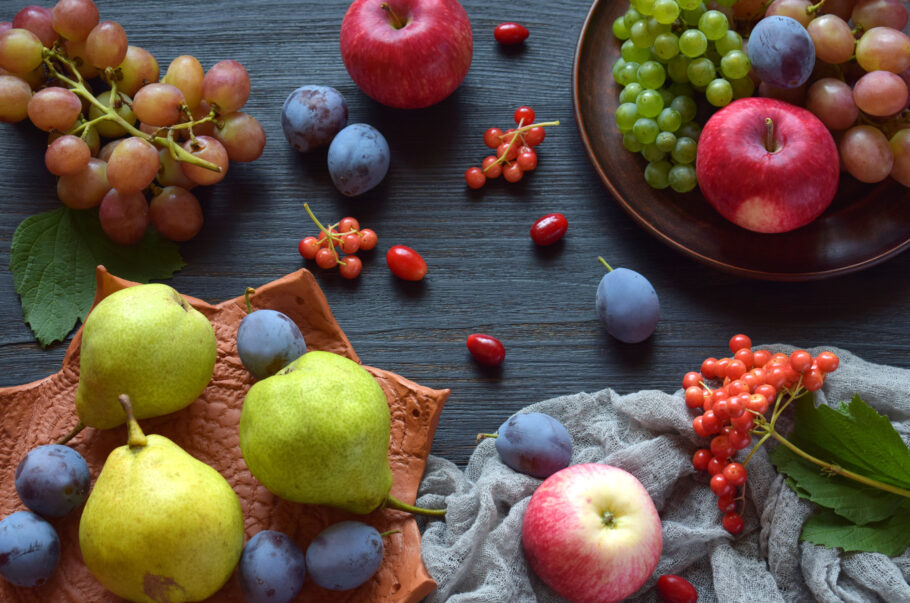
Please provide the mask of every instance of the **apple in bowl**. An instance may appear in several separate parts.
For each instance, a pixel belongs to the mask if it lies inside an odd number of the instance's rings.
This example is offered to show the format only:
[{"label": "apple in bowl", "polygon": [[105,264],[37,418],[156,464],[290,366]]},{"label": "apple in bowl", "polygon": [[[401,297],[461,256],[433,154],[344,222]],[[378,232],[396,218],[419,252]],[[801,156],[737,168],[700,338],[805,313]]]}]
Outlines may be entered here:
[{"label": "apple in bowl", "polygon": [[444,100],[462,83],[470,67],[473,50],[472,28],[466,11],[457,0],[354,0],[343,18],[340,35],[340,47],[343,63],[354,82],[364,93],[380,103],[396,108],[411,109],[424,108]]},{"label": "apple in bowl", "polygon": [[840,169],[837,146],[830,132],[819,118],[804,108],[772,98],[752,97],[736,100],[712,115],[705,125],[699,138],[696,162],[696,174],[700,190],[707,201],[726,219],[746,229],[762,233],[779,233],[794,230],[816,219],[829,206],[837,191]]},{"label": "apple in bowl", "polygon": [[569,466],[553,474],[541,483],[532,496],[523,519],[522,532],[522,546],[529,566],[539,578],[562,596],[576,603],[609,603],[622,600],[639,590],[653,573],[661,555],[663,539],[659,515],[647,491],[637,478],[623,469],[599,463],[584,463]]}]

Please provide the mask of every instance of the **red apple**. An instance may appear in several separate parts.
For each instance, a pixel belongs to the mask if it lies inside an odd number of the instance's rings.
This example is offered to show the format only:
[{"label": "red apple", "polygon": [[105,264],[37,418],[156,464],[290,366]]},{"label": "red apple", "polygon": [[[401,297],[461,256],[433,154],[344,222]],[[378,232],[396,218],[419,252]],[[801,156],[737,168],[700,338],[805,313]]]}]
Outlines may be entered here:
[{"label": "red apple", "polygon": [[562,596],[576,603],[608,603],[622,600],[636,592],[654,572],[662,551],[662,527],[658,513],[648,493],[638,479],[624,470],[604,464],[588,463],[572,465],[551,475],[537,489],[532,496],[524,516],[522,530],[522,545],[529,565],[536,575]]},{"label": "red apple", "polygon": [[705,125],[698,141],[696,172],[700,189],[706,200],[725,218],[746,229],[764,233],[779,233],[799,228],[815,219],[829,206],[837,191],[840,168],[837,148],[831,133],[818,118],[806,109],[772,98],[752,97],[737,100],[716,112]]},{"label": "red apple", "polygon": [[352,79],[363,92],[378,102],[392,107],[410,109],[427,107],[445,99],[461,84],[471,64],[473,47],[473,37],[469,19],[462,5],[456,0],[355,0],[348,9],[342,21],[340,40],[342,59]]}]

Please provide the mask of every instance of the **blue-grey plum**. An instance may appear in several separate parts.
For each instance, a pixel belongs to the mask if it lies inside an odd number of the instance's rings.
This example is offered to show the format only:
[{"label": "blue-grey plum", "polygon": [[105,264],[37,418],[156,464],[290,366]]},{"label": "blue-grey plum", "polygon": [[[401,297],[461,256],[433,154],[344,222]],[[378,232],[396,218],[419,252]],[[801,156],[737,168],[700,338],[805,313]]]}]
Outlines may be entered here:
[{"label": "blue-grey plum", "polygon": [[47,517],[62,517],[83,503],[88,496],[90,484],[90,470],[83,456],[69,446],[56,444],[37,446],[28,452],[18,464],[15,476],[15,488],[22,502],[31,510],[40,515]]},{"label": "blue-grey plum", "polygon": [[237,348],[239,357],[244,365],[256,378],[261,379],[273,375],[289,363],[303,355],[307,350],[305,340],[298,326],[284,313],[269,309],[260,309],[247,314],[240,323],[237,335]]},{"label": "blue-grey plum", "polygon": [[648,338],[653,332],[659,319],[659,300],[656,292],[650,282],[638,272],[624,268],[616,268],[604,275],[598,286],[596,296],[596,307],[598,314],[608,333],[621,341],[628,343],[638,343]]},{"label": "blue-grey plum", "polygon": [[805,27],[793,18],[779,15],[762,18],[752,30],[748,40],[748,56],[755,73],[765,83],[781,88],[795,88],[806,82],[814,69],[816,54],[813,41]]},{"label": "blue-grey plum", "polygon": [[336,135],[329,147],[327,160],[329,173],[335,186],[342,194],[351,197],[365,193],[379,184],[387,173],[390,163],[390,151],[387,141],[379,131],[368,124],[359,123],[347,126]]},{"label": "blue-grey plum", "polygon": [[571,460],[572,446],[570,435],[564,425],[550,415],[536,412],[514,414],[499,427],[495,441],[495,446],[500,457],[505,464],[515,470],[530,476],[543,479],[568,466]]},{"label": "blue-grey plum", "polygon": [[244,547],[238,567],[238,571],[242,590],[248,603],[288,603],[295,598],[303,586],[306,574],[305,554],[287,534],[273,530],[264,530],[255,534]]},{"label": "blue-grey plum", "polygon": [[281,123],[285,135],[289,143],[298,151],[305,152],[329,145],[336,134],[346,126],[348,118],[348,109],[345,99],[338,90],[328,86],[306,85],[296,89],[287,97],[282,108]]},{"label": "blue-grey plum", "polygon": [[0,576],[17,586],[34,587],[46,583],[58,566],[60,555],[60,542],[56,531],[50,523],[31,511],[17,511],[0,521]]},{"label": "blue-grey plum", "polygon": [[306,549],[306,564],[311,577],[318,585],[329,590],[340,591],[356,588],[373,576],[381,564],[384,552],[382,537],[376,529],[362,522],[351,520],[333,524],[318,534]]}]

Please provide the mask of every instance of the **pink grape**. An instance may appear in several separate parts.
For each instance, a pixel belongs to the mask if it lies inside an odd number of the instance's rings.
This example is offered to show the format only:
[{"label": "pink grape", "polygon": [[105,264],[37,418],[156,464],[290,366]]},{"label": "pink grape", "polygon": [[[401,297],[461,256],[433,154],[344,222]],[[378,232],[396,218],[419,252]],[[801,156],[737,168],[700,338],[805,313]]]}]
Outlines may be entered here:
[{"label": "pink grape", "polygon": [[894,164],[889,175],[905,187],[910,187],[910,129],[902,129],[893,135],[889,142],[890,147],[894,158]]},{"label": "pink grape", "polygon": [[119,23],[112,21],[104,21],[93,27],[86,40],[86,58],[92,65],[101,69],[118,66],[125,59],[128,47],[127,34]]},{"label": "pink grape", "polygon": [[233,60],[222,60],[211,67],[205,75],[203,81],[202,98],[210,104],[217,107],[219,114],[223,115],[238,111],[247,102],[250,92],[250,79],[248,73],[241,63]]},{"label": "pink grape", "polygon": [[850,16],[854,25],[866,30],[881,26],[886,26],[901,30],[905,28],[908,22],[908,11],[899,0],[860,0],[854,6]]},{"label": "pink grape", "polygon": [[851,17],[851,12],[855,4],[856,0],[826,0],[821,7],[818,14],[833,14],[838,16],[844,20],[849,21]]},{"label": "pink grape", "polygon": [[175,58],[168,67],[162,82],[178,87],[183,93],[187,106],[193,109],[198,105],[202,98],[203,82],[205,74],[202,65],[193,55],[183,55]]},{"label": "pink grape", "polygon": [[851,87],[841,80],[834,78],[822,78],[817,80],[808,88],[806,98],[806,108],[820,119],[829,130],[843,130],[853,125],[859,114],[859,109],[856,105]]},{"label": "pink grape", "polygon": [[45,47],[51,47],[60,35],[53,29],[53,16],[52,11],[42,6],[30,5],[19,10],[14,17],[12,23],[12,27],[17,28],[23,28],[29,30],[37,36]]},{"label": "pink grape", "polygon": [[808,0],[773,0],[765,12],[765,17],[774,15],[790,17],[800,22],[805,28],[815,15],[810,13],[807,10],[813,3]]},{"label": "pink grape", "polygon": [[842,19],[834,15],[823,15],[812,20],[807,26],[807,30],[814,43],[817,59],[832,64],[837,64],[849,61],[854,53],[855,41],[850,25]]},{"label": "pink grape", "polygon": [[88,145],[79,137],[67,134],[55,139],[48,147],[45,153],[45,165],[52,174],[59,176],[75,174],[86,168],[91,157],[91,151]]},{"label": "pink grape", "polygon": [[126,55],[119,67],[123,78],[117,82],[119,90],[131,97],[143,86],[158,81],[160,73],[158,62],[148,50],[138,46],[128,45]]},{"label": "pink grape", "polygon": [[91,157],[85,169],[75,174],[59,177],[57,184],[57,196],[63,204],[74,209],[85,209],[97,206],[107,192],[111,189],[106,176],[106,170],[107,164],[102,160]]},{"label": "pink grape", "polygon": [[86,49],[87,41],[84,39],[80,40],[67,40],[64,45],[67,56],[76,63],[78,72],[82,75],[84,79],[91,79],[95,78],[99,75],[99,71],[87,58],[87,53]]},{"label": "pink grape", "polygon": [[859,125],[851,128],[845,132],[839,143],[839,149],[842,168],[859,181],[869,183],[879,182],[887,178],[893,167],[894,157],[888,140],[881,130],[867,125]]},{"label": "pink grape", "polygon": [[196,183],[189,179],[183,172],[180,162],[173,158],[169,148],[163,148],[159,150],[159,161],[160,165],[156,180],[161,187],[176,186],[189,190],[196,186]]},{"label": "pink grape", "polygon": [[181,107],[185,102],[184,95],[180,89],[170,84],[162,83],[153,83],[140,88],[133,99],[132,109],[140,121],[148,125],[158,127],[171,126],[181,120],[182,114]]},{"label": "pink grape", "polygon": [[226,176],[229,165],[229,158],[225,147],[215,138],[203,135],[187,141],[183,144],[183,148],[194,156],[207,161],[219,167],[220,171],[212,170],[186,162],[181,162],[181,168],[186,176],[191,180],[200,185],[211,185],[220,181]]},{"label": "pink grape", "polygon": [[806,99],[807,88],[805,84],[792,88],[784,88],[773,86],[763,81],[760,82],[757,90],[758,96],[772,98],[784,101],[795,105],[802,106]]},{"label": "pink grape", "polygon": [[43,44],[37,35],[26,29],[18,28],[12,28],[0,34],[0,67],[10,72],[17,73],[23,73],[32,71],[41,65],[42,61]]},{"label": "pink grape", "polygon": [[[88,146],[92,157],[96,157],[100,149],[100,138],[95,128],[89,128],[78,135],[80,139]],[[49,146],[57,139],[68,134],[56,131],[48,132],[48,139],[47,144]]]},{"label": "pink grape", "polygon": [[107,175],[111,187],[122,193],[136,193],[142,191],[152,183],[158,171],[159,166],[157,149],[150,143],[138,137],[133,136],[122,140],[112,151],[108,162]]},{"label": "pink grape", "polygon": [[64,39],[75,41],[85,40],[91,30],[99,21],[99,14],[96,4],[91,0],[58,0],[52,11],[54,28]]},{"label": "pink grape", "polygon": [[242,112],[234,112],[219,119],[220,125],[216,125],[214,137],[223,144],[231,161],[244,162],[251,162],[258,158],[263,152],[266,142],[266,134],[261,124],[254,117]]},{"label": "pink grape", "polygon": [[150,222],[148,203],[141,192],[123,193],[115,189],[111,189],[104,196],[100,203],[98,215],[102,229],[111,240],[122,245],[132,245],[138,243],[143,237]]},{"label": "pink grape", "polygon": [[125,139],[121,138],[117,138],[106,143],[99,151],[97,155],[98,158],[106,162],[108,162],[113,151],[116,147],[120,143]]},{"label": "pink grape", "polygon": [[30,99],[28,105],[28,117],[36,127],[44,131],[49,131],[53,130],[66,131],[74,126],[82,111],[82,104],[78,96],[69,89],[53,86],[38,91]]},{"label": "pink grape", "polygon": [[151,199],[150,206],[150,219],[153,226],[165,237],[176,242],[183,242],[191,239],[196,236],[203,226],[203,214],[201,206],[196,196],[184,188],[177,186],[169,186],[164,188]]},{"label": "pink grape", "polygon": [[908,89],[904,79],[899,75],[886,71],[872,71],[861,77],[855,84],[853,91],[854,100],[861,111],[873,116],[882,117],[893,115],[901,111],[907,105]]},{"label": "pink grape", "polygon": [[0,75],[0,122],[13,123],[22,121],[28,117],[28,105],[32,95],[32,89],[26,81],[13,75]]},{"label": "pink grape", "polygon": [[856,44],[856,62],[867,72],[879,70],[890,71],[894,73],[900,73],[910,67],[910,38],[901,31],[888,27],[875,27],[865,32]]}]

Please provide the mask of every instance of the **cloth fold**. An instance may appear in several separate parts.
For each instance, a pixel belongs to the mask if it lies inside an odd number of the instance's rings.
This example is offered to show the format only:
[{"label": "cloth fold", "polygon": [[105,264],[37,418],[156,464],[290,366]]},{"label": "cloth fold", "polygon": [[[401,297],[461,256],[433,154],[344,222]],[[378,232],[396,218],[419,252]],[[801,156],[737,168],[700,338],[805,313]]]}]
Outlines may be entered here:
[{"label": "cloth fold", "polygon": [[[662,518],[664,540],[663,551],[655,573],[630,601],[656,601],[655,580],[662,574],[681,574],[697,588],[700,602],[768,602],[823,601],[910,603],[910,548],[895,559],[875,553],[848,553],[798,541],[802,526],[816,506],[797,497],[768,459],[768,442],[749,460],[744,532],[734,537],[722,528],[715,498],[708,486],[708,475],[693,469],[690,456],[707,442],[694,434],[691,425],[693,414],[684,404],[682,388],[672,394],[651,389],[621,396],[608,388],[594,393],[583,392],[538,402],[519,412],[544,412],[564,423],[573,440],[572,463],[596,462],[619,466],[636,476],[649,492]],[[445,521],[420,519],[423,561],[439,588],[424,601],[431,603],[564,601],[528,570],[521,547],[521,522],[531,496],[541,481],[515,472],[500,461],[492,438],[480,441],[463,472],[453,462],[431,455],[418,494],[417,505],[433,508],[447,506]],[[910,445],[910,370],[867,362],[845,350],[828,348],[839,356],[840,365],[816,395],[816,403],[834,406],[859,394],[873,409],[888,416],[906,444]],[[790,353],[794,347],[777,344],[757,347]],[[786,434],[788,412],[777,425]]]}]

